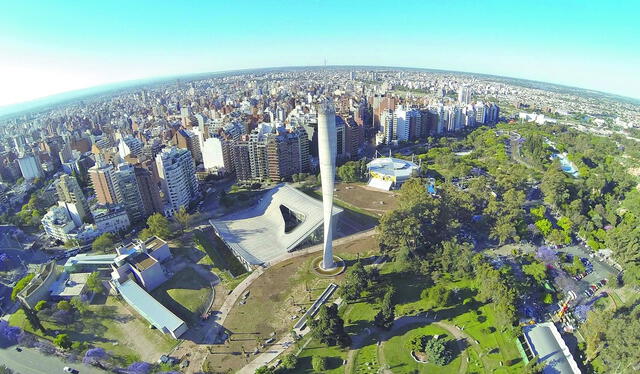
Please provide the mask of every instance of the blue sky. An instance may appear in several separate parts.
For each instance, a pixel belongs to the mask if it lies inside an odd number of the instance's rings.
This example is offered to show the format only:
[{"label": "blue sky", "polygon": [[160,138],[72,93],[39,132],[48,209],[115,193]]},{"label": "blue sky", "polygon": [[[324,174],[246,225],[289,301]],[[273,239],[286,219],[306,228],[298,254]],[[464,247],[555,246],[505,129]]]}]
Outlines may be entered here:
[{"label": "blue sky", "polygon": [[0,1],[0,107],[56,93],[114,82],[165,75],[276,66],[322,65],[325,57],[329,65],[379,65],[433,68],[495,74],[577,86],[640,98],[640,1],[547,0],[529,1],[327,1],[142,1],[33,1]]}]

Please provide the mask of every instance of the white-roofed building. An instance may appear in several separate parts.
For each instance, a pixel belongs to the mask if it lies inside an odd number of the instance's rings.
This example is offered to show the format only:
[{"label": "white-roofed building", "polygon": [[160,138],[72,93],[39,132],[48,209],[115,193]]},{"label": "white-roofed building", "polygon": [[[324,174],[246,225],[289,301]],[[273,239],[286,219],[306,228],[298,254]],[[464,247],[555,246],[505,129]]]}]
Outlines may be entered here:
[{"label": "white-roofed building", "polygon": [[[267,191],[255,206],[239,212],[233,213],[222,218],[210,221],[216,233],[248,270],[255,266],[266,265],[274,259],[288,252],[293,251],[303,243],[318,242],[322,241],[323,217],[322,202],[313,198],[285,183],[277,186]],[[341,213],[343,209],[333,206],[333,215]]]},{"label": "white-roofed building", "polygon": [[388,191],[392,188],[398,188],[407,180],[414,176],[418,175],[420,167],[416,164],[410,161],[388,157],[383,157],[372,160],[367,166],[370,175],[369,186],[375,188]]}]

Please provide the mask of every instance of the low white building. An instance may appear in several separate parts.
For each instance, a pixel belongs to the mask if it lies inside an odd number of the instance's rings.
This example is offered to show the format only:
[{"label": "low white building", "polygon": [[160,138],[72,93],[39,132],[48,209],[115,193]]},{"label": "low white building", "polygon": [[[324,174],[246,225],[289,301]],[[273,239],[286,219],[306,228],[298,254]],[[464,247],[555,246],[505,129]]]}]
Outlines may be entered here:
[{"label": "low white building", "polygon": [[125,230],[130,227],[130,221],[127,213],[124,207],[120,205],[101,205],[92,211],[92,216],[93,214],[95,224],[98,230],[104,233],[109,232],[114,233]]},{"label": "low white building", "polygon": [[70,215],[68,210],[63,206],[54,206],[48,210],[41,220],[45,233],[49,236],[58,240],[65,241],[67,240],[70,233],[72,231],[77,227],[75,223]]},{"label": "low white building", "polygon": [[71,213],[65,205],[59,205],[50,208],[41,220],[45,233],[52,238],[65,242],[71,240],[76,240],[80,243],[87,243],[102,234],[94,225],[84,224],[79,225],[74,220]]}]

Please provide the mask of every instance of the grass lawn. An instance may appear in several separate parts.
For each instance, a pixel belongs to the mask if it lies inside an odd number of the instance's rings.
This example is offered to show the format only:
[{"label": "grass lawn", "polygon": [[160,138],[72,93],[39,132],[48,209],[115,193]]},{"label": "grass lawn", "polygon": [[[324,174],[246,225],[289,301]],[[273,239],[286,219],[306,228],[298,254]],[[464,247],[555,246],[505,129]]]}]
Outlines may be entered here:
[{"label": "grass lawn", "polygon": [[312,340],[303,351],[298,355],[298,362],[295,369],[289,372],[298,374],[305,373],[316,373],[313,369],[311,363],[312,357],[317,356],[325,357],[327,360],[327,370],[323,371],[323,373],[334,374],[340,374],[344,373],[343,361],[346,357],[347,351],[335,346],[333,347],[329,347],[315,340]]},{"label": "grass lawn", "polygon": [[[386,364],[393,373],[412,373],[416,372],[425,373],[457,373],[461,363],[460,353],[457,348],[453,348],[455,357],[448,365],[441,366],[430,363],[418,363],[412,358],[408,347],[412,339],[419,336],[428,335],[432,336],[439,335],[441,339],[446,339],[451,346],[455,347],[455,341],[448,335],[446,331],[436,326],[430,325],[422,327],[415,328],[408,331],[401,335],[395,336],[383,343],[382,349],[384,353]],[[363,371],[371,373],[373,371]]]},{"label": "grass lawn", "polygon": [[152,296],[179,317],[188,322],[193,323],[197,321],[199,316],[207,306],[212,292],[209,283],[190,268],[186,268],[176,274],[169,280],[156,289],[151,292]]},{"label": "grass lawn", "polygon": [[[379,217],[378,214],[358,207],[347,202],[341,200],[336,196],[334,196],[334,205],[338,206],[344,209],[346,213],[350,215],[355,221],[366,227],[372,227],[378,224]],[[301,190],[315,199],[322,200],[321,191],[318,189],[314,190],[306,189],[306,188]]]},{"label": "grass lawn", "polygon": [[353,373],[377,373],[380,366],[378,359],[378,346],[375,344],[370,344],[358,350],[354,358],[354,364],[351,371]]},{"label": "grass lawn", "polygon": [[114,356],[121,362],[140,360],[155,362],[161,354],[165,353],[174,347],[179,342],[163,334],[157,330],[148,328],[148,323],[140,317],[131,313],[123,303],[110,296],[103,304],[89,306],[90,313],[76,319],[70,326],[62,326],[50,321],[42,320],[43,327],[51,331],[51,336],[43,336],[40,331],[33,331],[27,321],[23,311],[19,310],[10,317],[9,323],[51,341],[57,333],[67,333],[73,341],[82,341],[96,347],[101,347]]}]

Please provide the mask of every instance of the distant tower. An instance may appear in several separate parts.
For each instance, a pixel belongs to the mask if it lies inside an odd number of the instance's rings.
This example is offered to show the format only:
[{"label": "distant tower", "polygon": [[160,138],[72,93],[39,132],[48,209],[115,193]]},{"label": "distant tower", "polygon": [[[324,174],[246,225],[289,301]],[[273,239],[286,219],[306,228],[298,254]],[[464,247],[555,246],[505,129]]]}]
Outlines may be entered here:
[{"label": "distant tower", "polygon": [[332,215],[335,170],[335,163],[337,142],[336,137],[335,110],[331,100],[328,99],[318,105],[318,149],[321,179],[323,203],[324,219],[324,236],[323,259],[321,268],[325,270],[332,269],[335,267],[333,259],[332,244],[333,214]]}]

